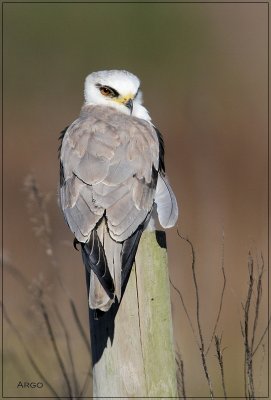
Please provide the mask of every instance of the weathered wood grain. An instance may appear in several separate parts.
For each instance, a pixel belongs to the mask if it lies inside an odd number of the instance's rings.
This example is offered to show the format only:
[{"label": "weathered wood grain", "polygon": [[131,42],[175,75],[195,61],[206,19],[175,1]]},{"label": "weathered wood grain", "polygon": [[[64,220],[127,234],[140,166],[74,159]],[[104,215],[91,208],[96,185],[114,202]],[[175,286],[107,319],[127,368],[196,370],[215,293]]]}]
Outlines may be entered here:
[{"label": "weathered wood grain", "polygon": [[136,258],[123,298],[118,310],[115,306],[99,320],[95,320],[92,311],[90,315],[91,336],[93,359],[93,396],[98,397],[177,397],[176,369],[172,327],[169,283],[167,265],[167,256],[164,232],[144,232],[141,239]]}]

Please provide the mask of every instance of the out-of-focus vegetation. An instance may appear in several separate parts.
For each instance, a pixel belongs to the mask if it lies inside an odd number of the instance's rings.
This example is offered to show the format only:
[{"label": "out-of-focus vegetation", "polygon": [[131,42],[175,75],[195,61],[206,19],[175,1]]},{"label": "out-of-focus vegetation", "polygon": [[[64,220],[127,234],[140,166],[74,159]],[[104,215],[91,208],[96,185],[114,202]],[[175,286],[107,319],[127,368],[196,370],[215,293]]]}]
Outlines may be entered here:
[{"label": "out-of-focus vegetation", "polygon": [[[87,305],[84,272],[80,257],[72,246],[72,238],[57,205],[58,164],[57,153],[59,132],[77,117],[83,98],[83,80],[88,73],[100,69],[125,68],[141,78],[145,103],[155,123],[163,133],[166,146],[166,167],[180,206],[179,231],[192,241],[197,259],[197,275],[200,291],[202,329],[206,338],[211,338],[223,282],[220,271],[222,236],[224,231],[224,263],[227,282],[218,329],[218,341],[222,332],[223,360],[227,395],[235,397],[244,395],[244,343],[240,326],[243,316],[242,302],[246,302],[248,285],[247,263],[248,253],[251,248],[255,260],[262,253],[266,265],[267,255],[267,11],[267,4],[159,4],[5,3],[4,8],[4,196],[4,258],[7,264],[4,270],[4,306],[9,318],[20,333],[21,338],[47,378],[62,396],[67,395],[67,386],[64,382],[48,337],[48,328],[36,309],[39,303],[25,291],[25,287],[9,272],[8,265],[15,267],[32,287],[42,274],[51,313],[50,319],[61,354],[70,367],[65,331],[54,309],[54,303],[68,330],[76,373],[81,385],[89,370],[89,356],[71,311],[70,304],[58,281],[55,269],[43,244],[37,242],[37,232],[32,230],[23,183],[27,175],[33,172],[43,192],[51,195],[47,210],[50,217],[51,239],[61,283],[68,289],[85,332],[88,328]],[[175,338],[183,360],[186,395],[197,398],[210,395],[202,367],[201,358],[178,295],[173,289],[172,295]],[[51,394],[49,388],[25,390],[16,388],[19,381],[35,381],[39,378],[24,350],[22,343],[6,319],[4,325],[4,395],[9,396],[45,396]],[[181,292],[192,319],[196,308],[191,271],[191,251],[173,228],[167,235],[171,279]],[[267,343],[263,341],[254,362],[255,392],[259,397],[267,394]],[[207,356],[208,368],[216,397],[223,394],[217,360],[217,348],[212,347]],[[262,301],[257,323],[258,342],[267,325],[267,275],[264,271],[262,278]],[[256,291],[250,300],[255,305],[257,301]]]}]

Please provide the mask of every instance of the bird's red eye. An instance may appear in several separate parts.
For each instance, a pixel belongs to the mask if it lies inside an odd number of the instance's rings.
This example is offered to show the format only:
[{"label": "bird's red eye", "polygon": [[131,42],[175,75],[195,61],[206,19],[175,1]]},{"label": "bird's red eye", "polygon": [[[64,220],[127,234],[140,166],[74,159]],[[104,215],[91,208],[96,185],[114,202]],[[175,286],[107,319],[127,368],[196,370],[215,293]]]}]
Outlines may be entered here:
[{"label": "bird's red eye", "polygon": [[108,96],[112,95],[112,93],[110,89],[106,87],[102,86],[101,88],[100,86],[100,91],[104,96]]}]

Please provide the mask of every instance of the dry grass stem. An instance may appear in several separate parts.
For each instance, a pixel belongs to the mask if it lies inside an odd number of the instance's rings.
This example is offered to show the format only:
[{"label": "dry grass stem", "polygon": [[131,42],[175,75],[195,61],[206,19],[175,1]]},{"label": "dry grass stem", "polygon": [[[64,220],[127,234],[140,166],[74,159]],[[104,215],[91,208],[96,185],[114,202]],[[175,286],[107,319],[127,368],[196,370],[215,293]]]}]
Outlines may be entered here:
[{"label": "dry grass stem", "polygon": [[55,303],[54,307],[55,311],[61,326],[63,330],[65,336],[65,340],[67,348],[67,350],[69,361],[71,366],[72,374],[74,388],[74,392],[77,396],[79,394],[79,390],[77,377],[76,375],[74,361],[72,352],[71,343],[70,337],[67,328],[60,313]]},{"label": "dry grass stem", "polygon": [[60,398],[56,391],[49,381],[48,381],[46,377],[42,372],[35,361],[30,352],[25,344],[23,339],[19,331],[13,323],[6,310],[4,306],[2,306],[3,308],[3,314],[4,318],[11,328],[12,330],[16,335],[25,352],[28,359],[31,365],[41,380],[43,382],[46,384],[55,398],[60,399]]},{"label": "dry grass stem", "polygon": [[[67,388],[67,397],[74,399],[83,398],[92,375],[92,366],[90,366],[81,386],[76,373],[75,360],[72,350],[70,333],[67,325],[56,304],[49,302],[45,297],[49,287],[44,284],[43,280],[35,279],[31,285],[19,269],[12,264],[8,258],[4,261],[6,270],[27,290],[34,296],[35,303],[38,307],[39,316],[45,325],[49,340],[60,371],[62,380]],[[249,399],[255,399],[254,356],[261,347],[263,351],[261,363],[261,372],[265,355],[265,346],[263,342],[268,332],[270,317],[263,333],[259,332],[259,319],[263,294],[264,259],[261,254],[261,266],[256,255],[257,268],[255,268],[253,257],[249,251],[248,264],[248,283],[245,301],[242,305],[243,316],[240,324],[244,347],[244,376],[245,396]],[[224,359],[223,361],[222,337],[217,336],[217,330],[222,312],[226,283],[226,278],[224,260],[224,231],[222,239],[222,254],[221,269],[223,280],[218,308],[215,321],[210,340],[206,340],[202,327],[202,308],[200,300],[200,286],[198,281],[196,263],[196,256],[193,244],[188,238],[182,236],[177,229],[178,236],[190,246],[192,258],[191,267],[196,304],[195,321],[189,314],[181,291],[170,281],[171,285],[179,296],[180,300],[200,353],[204,376],[208,384],[210,398],[215,398],[207,361],[207,357],[214,342],[224,398],[228,396],[226,389]],[[69,303],[70,311],[73,320],[82,340],[91,356],[90,342],[79,317],[75,303],[64,284],[59,272],[60,268],[54,251],[50,219],[47,209],[49,197],[41,192],[34,177],[30,175],[25,180],[24,187],[27,193],[27,206],[35,235],[41,242],[50,263],[54,268],[56,280],[62,289]],[[33,369],[41,380],[46,384],[55,398],[60,398],[52,384],[47,380],[25,343],[21,334],[3,306],[3,314],[4,318],[20,342]],[[187,399],[185,383],[184,363],[178,350],[176,355],[178,391],[181,398]],[[65,337],[65,354],[60,352],[58,341],[51,322],[55,315]],[[68,371],[67,362],[71,371],[70,377]]]},{"label": "dry grass stem", "polygon": [[40,235],[39,235],[42,239],[42,243],[45,244],[45,250],[46,254],[50,257],[50,261],[55,270],[58,281],[60,285],[68,297],[71,308],[72,314],[74,318],[75,322],[84,341],[90,352],[90,345],[89,340],[82,327],[76,308],[75,304],[72,298],[69,293],[69,291],[64,284],[59,274],[59,266],[55,255],[54,248],[52,242],[52,231],[51,231],[49,214],[47,210],[47,206],[49,197],[44,195],[40,190],[38,186],[35,178],[31,175],[26,177],[24,185],[26,191],[28,195],[28,200],[27,204],[30,214],[32,215],[36,212],[39,217],[32,217],[34,220],[34,227],[37,230],[36,224],[38,223],[40,227]]},{"label": "dry grass stem", "polygon": [[70,305],[72,312],[73,317],[80,334],[85,344],[90,355],[91,355],[90,343],[88,338],[85,332],[79,317],[78,314],[76,307],[72,299],[70,299]]},{"label": "dry grass stem", "polygon": [[209,374],[205,353],[205,343],[203,335],[202,330],[200,319],[200,307],[199,290],[196,273],[196,260],[194,247],[192,243],[189,239],[184,237],[180,234],[178,230],[177,229],[178,236],[182,239],[186,241],[189,245],[191,249],[192,257],[192,271],[193,281],[195,289],[196,303],[196,313],[197,327],[199,336],[200,348],[199,347],[204,373],[208,384],[210,395],[210,396],[213,400],[214,396],[213,387],[211,379]]},{"label": "dry grass stem", "polygon": [[224,296],[226,285],[226,278],[224,266],[224,243],[225,241],[224,232],[223,230],[222,239],[222,252],[221,269],[223,277],[223,283],[221,292],[220,299],[219,307],[215,323],[212,334],[210,342],[208,347],[206,351],[206,356],[207,356],[213,341],[216,334],[218,324],[220,319],[222,308]]},{"label": "dry grass stem", "polygon": [[3,260],[3,265],[6,270],[18,281],[25,290],[27,290],[29,286],[29,282],[17,267],[9,260]]},{"label": "dry grass stem", "polygon": [[270,324],[271,318],[270,316],[267,324],[267,325],[260,338],[257,345],[255,347],[254,351],[252,353],[252,358],[258,350],[264,339],[268,331]]},{"label": "dry grass stem", "polygon": [[29,175],[25,178],[24,185],[24,190],[27,192],[28,200],[26,204],[30,215],[30,219],[32,223],[33,229],[36,235],[41,241],[45,246],[47,255],[50,256],[52,255],[52,245],[51,236],[52,232],[49,217],[47,210],[47,206],[50,196],[48,195],[44,195],[40,190],[35,179],[33,175]]},{"label": "dry grass stem", "polygon": [[170,278],[170,283],[171,285],[177,293],[180,299],[185,312],[187,318],[192,331],[196,342],[199,349],[200,347],[200,345],[194,328],[186,306],[181,292],[172,282]]},{"label": "dry grass stem", "polygon": [[[10,274],[21,284],[24,289],[34,297],[35,305],[41,306],[40,300],[44,295],[47,286],[43,281],[43,279],[34,279],[31,285],[28,281],[20,272],[16,267],[9,262],[5,266]],[[92,376],[90,368],[86,378],[83,384],[83,389],[80,391],[77,377],[75,371],[74,359],[70,343],[71,343],[67,328],[56,305],[54,305],[54,310],[61,326],[64,332],[67,348],[67,352],[69,359],[69,366],[71,364],[74,389],[74,393],[82,397],[87,386],[89,382],[85,382]],[[70,298],[70,305],[72,312],[72,316],[79,331],[81,337],[86,346],[90,355],[90,345],[86,334],[81,323],[76,307],[73,301]],[[25,350],[31,365],[42,379],[43,376],[37,364],[30,355],[30,352],[23,342],[21,335],[18,337]],[[5,310],[5,319],[17,336],[20,334],[19,333],[14,324],[13,325]],[[43,379],[52,392],[54,390],[54,397],[59,398],[56,392],[46,379]],[[49,318],[46,324],[50,338],[51,332],[54,337],[53,331],[49,331],[48,322],[51,326]],[[50,315],[47,307],[43,301],[44,307],[48,316]],[[55,353],[58,359],[59,361],[59,355]]]},{"label": "dry grass stem", "polygon": [[[45,301],[45,296],[49,288],[41,278],[33,279],[31,284],[20,271],[21,270],[13,265],[9,259],[5,259],[5,266],[6,269],[34,299],[34,304],[37,308],[39,317],[41,316],[42,320],[45,325],[52,348],[62,375],[69,398],[83,397],[88,384],[90,384],[91,368],[89,370],[83,383],[83,387],[80,391],[74,360],[74,355],[72,352],[71,341],[68,328],[59,311],[56,305],[52,303],[50,307],[47,305],[49,298]],[[53,246],[51,225],[48,211],[47,211],[49,196],[42,193],[39,188],[34,177],[30,175],[25,179],[24,188],[27,193],[27,206],[35,235],[38,238],[45,250],[45,253],[54,269],[56,280],[60,286],[67,298],[70,306],[71,315],[82,339],[86,346],[89,353],[91,355],[89,339],[84,330],[78,314],[76,306],[68,291],[65,287],[59,273],[60,269],[55,254]],[[42,373],[39,367],[31,355],[30,351],[24,342],[20,333],[5,311],[5,319],[17,336],[24,348],[31,365],[37,373],[47,385],[56,398],[59,398],[58,394]],[[64,334],[67,351],[61,355],[58,344],[58,340],[55,334],[51,321],[55,314]],[[65,365],[67,359],[71,372],[71,376],[69,376],[68,371]]]},{"label": "dry grass stem", "polygon": [[225,349],[221,349],[222,336],[219,338],[216,334],[214,340],[215,338],[216,355],[219,363],[221,379],[224,397],[226,400],[227,398],[226,388],[225,384],[224,367],[223,357],[223,353]]},{"label": "dry grass stem", "polygon": [[185,381],[184,376],[184,364],[181,355],[181,353],[177,351],[176,354],[177,373],[177,381],[178,393],[181,398],[186,399]]},{"label": "dry grass stem", "polygon": [[265,344],[262,344],[261,349],[262,347],[262,353],[259,368],[259,376],[258,383],[257,387],[259,393],[260,392],[261,386],[262,381],[263,373],[264,360],[266,356],[266,349]]},{"label": "dry grass stem", "polygon": [[[242,304],[243,312],[243,322],[241,322],[241,331],[243,339],[245,355],[244,360],[244,381],[246,398],[251,399],[255,399],[254,368],[253,361],[253,357],[259,348],[268,330],[270,319],[269,317],[267,326],[256,345],[256,339],[262,294],[262,283],[264,268],[264,260],[262,255],[261,258],[262,263],[260,269],[258,265],[258,275],[255,277],[254,259],[249,251],[248,262],[248,266],[249,280],[245,304]],[[252,297],[254,289],[256,292],[255,296],[256,298],[256,302],[254,308],[252,308]]]},{"label": "dry grass stem", "polygon": [[45,253],[49,259],[50,263],[55,270],[57,280],[59,284],[66,293],[68,297],[70,297],[69,292],[59,274],[59,266],[54,250],[52,238],[52,233],[50,220],[49,215],[47,208],[50,197],[49,195],[45,195],[41,192],[34,176],[29,174],[25,179],[24,184],[24,188],[27,194],[27,207],[33,227],[34,232],[41,242],[45,249]]},{"label": "dry grass stem", "polygon": [[79,394],[79,398],[82,398],[84,394],[85,392],[86,394],[87,388],[92,378],[92,362],[90,366],[89,365],[88,373],[86,375],[85,381],[84,381],[81,392]]},{"label": "dry grass stem", "polygon": [[50,320],[45,303],[42,300],[42,294],[41,292],[39,299],[39,304],[41,312],[42,315],[46,326],[53,349],[61,371],[68,390],[68,394],[70,398],[73,398],[72,388],[71,387],[66,368],[58,347],[56,339]]}]

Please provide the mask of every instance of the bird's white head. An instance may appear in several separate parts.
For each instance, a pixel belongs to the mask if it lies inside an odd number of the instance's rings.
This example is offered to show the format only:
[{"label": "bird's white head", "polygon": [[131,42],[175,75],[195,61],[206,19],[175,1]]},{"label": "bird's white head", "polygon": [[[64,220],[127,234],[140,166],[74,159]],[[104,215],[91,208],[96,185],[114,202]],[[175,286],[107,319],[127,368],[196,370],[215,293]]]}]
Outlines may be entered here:
[{"label": "bird's white head", "polygon": [[140,90],[140,80],[133,74],[124,70],[110,70],[104,71],[94,72],[87,76],[84,89],[85,105],[102,105],[112,107],[126,114],[131,115],[150,121],[149,115],[146,109],[142,105],[142,94]]}]

